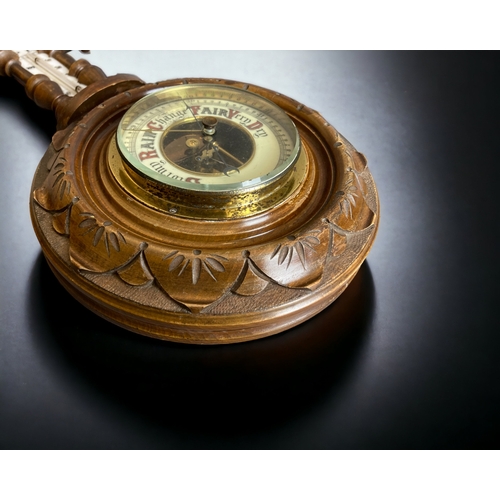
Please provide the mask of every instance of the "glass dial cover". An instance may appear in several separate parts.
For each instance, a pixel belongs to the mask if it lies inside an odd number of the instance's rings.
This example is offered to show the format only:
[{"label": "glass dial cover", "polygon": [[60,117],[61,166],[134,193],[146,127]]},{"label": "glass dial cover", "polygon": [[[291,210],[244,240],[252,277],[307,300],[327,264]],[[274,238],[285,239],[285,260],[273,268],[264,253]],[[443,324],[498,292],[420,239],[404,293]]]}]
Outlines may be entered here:
[{"label": "glass dial cover", "polygon": [[190,84],[170,87],[153,92],[134,104],[122,118],[117,131],[117,141],[120,152],[125,160],[136,172],[159,183],[187,190],[225,192],[257,187],[279,178],[292,168],[300,154],[300,139],[294,123],[282,109],[268,100],[251,92],[229,86],[209,84]]}]

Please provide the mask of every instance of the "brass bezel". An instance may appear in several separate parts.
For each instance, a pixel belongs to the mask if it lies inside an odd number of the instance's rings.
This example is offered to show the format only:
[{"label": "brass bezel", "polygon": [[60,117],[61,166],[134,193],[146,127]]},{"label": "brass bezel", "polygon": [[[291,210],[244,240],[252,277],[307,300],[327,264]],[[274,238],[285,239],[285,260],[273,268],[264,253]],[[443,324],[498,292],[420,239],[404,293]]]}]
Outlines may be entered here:
[{"label": "brass bezel", "polygon": [[110,169],[117,181],[127,193],[148,206],[169,214],[198,219],[209,219],[213,220],[242,218],[256,215],[280,204],[296,191],[307,175],[308,169],[308,156],[303,147],[294,165],[280,177],[251,188],[220,192],[203,192],[189,190],[159,182],[138,172],[123,159],[119,151],[115,135],[108,145],[107,157]]}]

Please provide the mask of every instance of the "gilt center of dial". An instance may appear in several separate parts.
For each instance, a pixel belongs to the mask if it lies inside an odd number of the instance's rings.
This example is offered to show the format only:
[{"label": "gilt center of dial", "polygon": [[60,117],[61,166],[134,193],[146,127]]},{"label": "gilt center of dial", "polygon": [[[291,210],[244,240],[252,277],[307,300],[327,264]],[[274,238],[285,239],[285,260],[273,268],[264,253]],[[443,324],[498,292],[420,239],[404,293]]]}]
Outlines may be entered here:
[{"label": "gilt center of dial", "polygon": [[294,164],[299,155],[300,143],[296,127],[283,110],[264,98],[243,90],[217,85],[187,85],[168,88],[147,96],[130,108],[121,121],[117,134],[117,140],[120,151],[127,164],[144,176],[164,184],[189,190],[210,191],[232,191],[259,186],[278,178]]},{"label": "gilt center of dial", "polygon": [[255,152],[255,142],[250,133],[242,127],[223,119],[208,116],[200,122],[193,119],[174,123],[165,133],[161,142],[162,151],[169,162],[186,171],[217,176],[232,176],[236,180]]}]

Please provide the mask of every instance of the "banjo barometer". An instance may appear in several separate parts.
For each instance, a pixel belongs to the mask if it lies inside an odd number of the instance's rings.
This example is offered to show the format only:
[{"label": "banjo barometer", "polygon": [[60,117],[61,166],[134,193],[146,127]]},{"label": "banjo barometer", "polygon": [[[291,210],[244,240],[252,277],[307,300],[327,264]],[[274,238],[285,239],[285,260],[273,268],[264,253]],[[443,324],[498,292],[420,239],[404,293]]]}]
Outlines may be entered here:
[{"label": "banjo barometer", "polygon": [[202,344],[217,344],[247,341],[282,332],[310,318],[332,303],[348,286],[368,254],[377,232],[379,207],[377,191],[365,158],[317,112],[279,93],[250,84],[218,79],[196,78],[174,79],[148,85],[134,75],[121,74],[110,77],[84,59],[75,60],[65,51],[0,51],[0,75],[14,77],[38,106],[55,111],[58,129],[34,176],[30,204],[33,226],[49,265],[62,285],[82,304],[108,320],[134,332],[169,341]]}]

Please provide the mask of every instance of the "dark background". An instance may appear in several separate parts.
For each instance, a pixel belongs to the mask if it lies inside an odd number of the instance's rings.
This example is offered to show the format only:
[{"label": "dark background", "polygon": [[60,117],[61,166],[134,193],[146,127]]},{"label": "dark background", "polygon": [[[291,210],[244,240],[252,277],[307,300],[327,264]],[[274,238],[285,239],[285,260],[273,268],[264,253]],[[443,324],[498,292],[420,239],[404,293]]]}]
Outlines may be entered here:
[{"label": "dark background", "polygon": [[376,243],[354,282],[337,302],[314,319],[286,333],[250,343],[216,347],[185,346],[147,339],[121,330],[86,311],[64,292],[49,272],[31,227],[28,205],[32,175],[55,130],[51,113],[37,109],[15,82],[0,80],[0,448],[9,449],[466,449],[498,448],[500,443],[500,350],[498,245],[500,62],[498,52],[349,52],[312,51],[174,52],[94,52],[86,57],[109,73],[132,72],[147,81],[194,76],[230,78],[275,89],[317,110],[367,156],[381,199],[381,223]]}]

